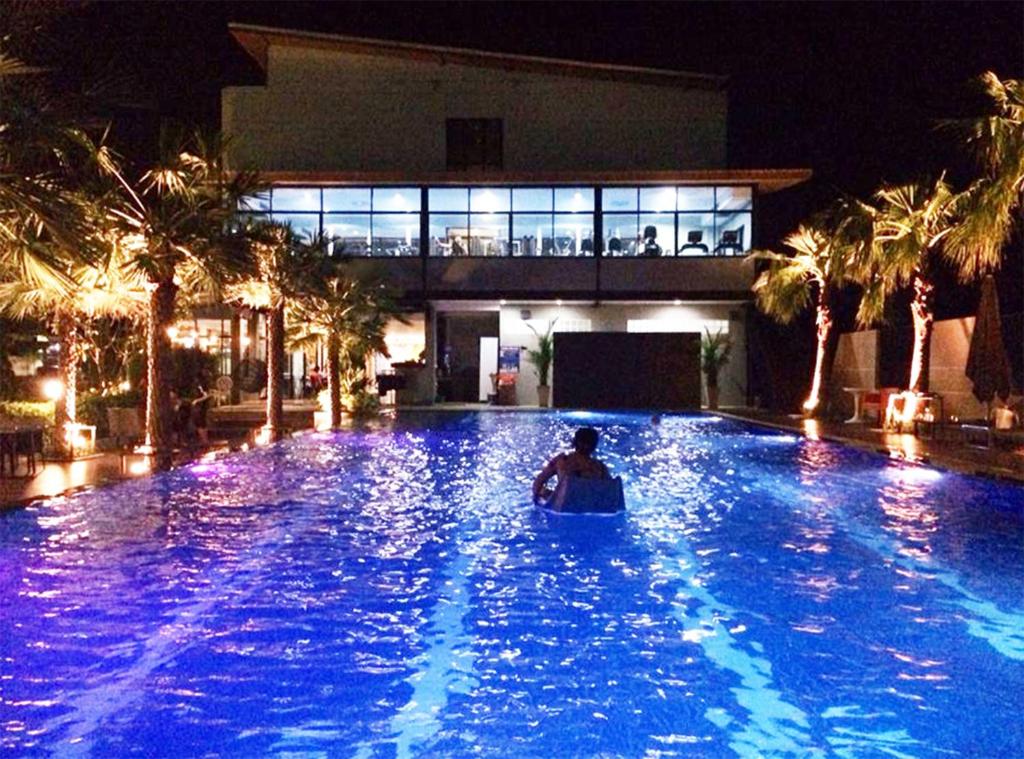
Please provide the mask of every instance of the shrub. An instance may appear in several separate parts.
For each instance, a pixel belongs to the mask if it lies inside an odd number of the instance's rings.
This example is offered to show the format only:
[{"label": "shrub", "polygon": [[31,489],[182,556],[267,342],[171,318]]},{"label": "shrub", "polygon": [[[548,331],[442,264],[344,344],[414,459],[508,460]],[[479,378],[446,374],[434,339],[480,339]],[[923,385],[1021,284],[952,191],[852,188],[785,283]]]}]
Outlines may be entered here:
[{"label": "shrub", "polygon": [[131,390],[129,391],[104,395],[83,393],[78,396],[78,418],[80,422],[95,426],[97,438],[109,436],[109,428],[106,408],[138,407],[143,401],[141,390]]}]

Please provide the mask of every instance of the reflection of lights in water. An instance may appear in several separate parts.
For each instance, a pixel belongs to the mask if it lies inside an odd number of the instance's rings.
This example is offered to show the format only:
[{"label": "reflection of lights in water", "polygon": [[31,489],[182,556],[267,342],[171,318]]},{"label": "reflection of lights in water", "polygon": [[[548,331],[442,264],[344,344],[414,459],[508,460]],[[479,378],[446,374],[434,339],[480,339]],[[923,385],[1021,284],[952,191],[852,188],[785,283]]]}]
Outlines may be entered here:
[{"label": "reflection of lights in water", "polygon": [[921,460],[921,443],[913,434],[904,434],[894,435],[890,434],[885,436],[884,440],[889,452],[890,458],[915,462]]},{"label": "reflection of lights in water", "polygon": [[781,434],[776,435],[766,435],[757,437],[758,442],[789,444],[797,443],[799,439],[796,435]]},{"label": "reflection of lights in water", "polygon": [[150,465],[148,461],[143,460],[130,463],[128,470],[131,475],[142,475],[148,473],[150,470]]},{"label": "reflection of lights in water", "polygon": [[606,415],[600,413],[588,411],[568,411],[563,413],[568,419],[591,420],[601,418]]},{"label": "reflection of lights in water", "polygon": [[943,473],[938,470],[921,466],[907,466],[903,467],[891,467],[885,470],[886,476],[891,479],[901,482],[914,484],[935,482],[943,478]]},{"label": "reflection of lights in water", "polygon": [[815,419],[805,419],[803,422],[803,428],[805,436],[810,440],[815,441],[821,440],[818,421]]},{"label": "reflection of lights in water", "polygon": [[711,422],[722,422],[722,417],[715,415],[711,415],[705,417],[702,421]]}]

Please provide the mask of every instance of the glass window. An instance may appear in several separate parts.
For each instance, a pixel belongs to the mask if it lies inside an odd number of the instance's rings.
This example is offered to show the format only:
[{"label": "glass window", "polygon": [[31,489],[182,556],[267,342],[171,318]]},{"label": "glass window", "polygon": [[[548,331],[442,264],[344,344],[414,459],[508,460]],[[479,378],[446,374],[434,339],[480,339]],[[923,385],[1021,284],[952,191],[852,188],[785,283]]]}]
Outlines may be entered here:
[{"label": "glass window", "polygon": [[639,220],[642,242],[638,255],[653,257],[674,255],[675,248],[675,214],[670,212],[665,214],[641,214]]},{"label": "glass window", "polygon": [[510,209],[510,190],[506,188],[472,188],[470,198],[470,210],[477,213],[507,213]]},{"label": "glass window", "polygon": [[711,249],[716,243],[715,239],[714,218],[713,213],[679,213],[678,218],[678,224],[679,244],[677,248],[677,255],[684,256],[705,256],[710,255]]},{"label": "glass window", "polygon": [[239,202],[239,210],[261,212],[265,212],[270,210],[270,191],[242,198]]},{"label": "glass window", "polygon": [[582,214],[556,214],[554,218],[554,248],[551,254],[564,256],[585,255],[593,255],[593,215]]},{"label": "glass window", "polygon": [[419,254],[419,214],[374,214],[372,221],[372,256],[415,256]]},{"label": "glass window", "polygon": [[273,188],[272,193],[272,210],[277,211],[308,211],[320,213],[320,188]]},{"label": "glass window", "polygon": [[394,212],[419,212],[421,204],[421,194],[419,188],[374,188],[373,193],[373,212],[383,211]]},{"label": "glass window", "polygon": [[334,239],[329,244],[328,248],[331,253],[353,256],[363,256],[370,255],[371,243],[370,214],[330,214],[324,216],[324,230],[326,235]]},{"label": "glass window", "polygon": [[474,256],[501,256],[508,255],[509,243],[508,239],[509,219],[509,214],[487,213],[489,214],[472,214],[470,220],[470,228],[469,255]]},{"label": "glass window", "polygon": [[716,190],[716,210],[721,211],[752,210],[752,187],[718,187]]},{"label": "glass window", "polygon": [[434,256],[465,256],[469,254],[468,242],[469,232],[469,222],[467,214],[429,214],[430,254]]},{"label": "glass window", "polygon": [[635,214],[603,214],[604,250],[607,256],[619,256],[636,255],[639,239],[638,218]]},{"label": "glass window", "polygon": [[323,203],[325,212],[336,212],[340,211],[351,212],[369,212],[371,208],[371,190],[367,188],[329,188],[323,190]]},{"label": "glass window", "polygon": [[306,214],[288,214],[274,213],[271,218],[275,222],[289,225],[295,233],[307,238],[314,236],[319,233],[320,225],[320,218],[318,213]]},{"label": "glass window", "polygon": [[745,255],[751,248],[751,214],[744,212],[739,213],[720,213],[715,215],[715,221],[717,236],[716,244],[712,252],[716,255]]},{"label": "glass window", "polygon": [[553,207],[553,188],[518,188],[512,190],[512,208],[513,212],[532,211],[551,211]]},{"label": "glass window", "polygon": [[634,187],[629,188],[615,187],[610,188],[604,188],[602,191],[602,208],[604,212],[631,211],[636,211],[638,208],[638,189]]},{"label": "glass window", "polygon": [[469,197],[468,188],[431,188],[428,192],[428,200],[430,212],[441,211],[468,211],[468,203]]},{"label": "glass window", "polygon": [[546,255],[550,255],[554,246],[553,237],[553,223],[551,214],[514,214],[513,219],[513,232],[512,251],[513,255],[528,257]]},{"label": "glass window", "polygon": [[555,210],[560,211],[577,213],[582,212],[592,212],[594,208],[594,188],[578,187],[576,188],[555,188],[554,195]]},{"label": "glass window", "polygon": [[677,208],[681,211],[709,211],[714,209],[714,190],[710,187],[679,187],[677,194]]},{"label": "glass window", "polygon": [[676,189],[673,187],[644,187],[640,189],[639,198],[641,211],[645,211],[659,213],[674,212],[676,209]]}]

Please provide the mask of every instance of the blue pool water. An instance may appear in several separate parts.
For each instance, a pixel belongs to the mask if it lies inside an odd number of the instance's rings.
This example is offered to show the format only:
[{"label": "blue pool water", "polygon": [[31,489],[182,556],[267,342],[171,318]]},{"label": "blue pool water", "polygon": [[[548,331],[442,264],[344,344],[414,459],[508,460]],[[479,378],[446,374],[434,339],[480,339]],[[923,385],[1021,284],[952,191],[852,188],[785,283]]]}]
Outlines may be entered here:
[{"label": "blue pool water", "polygon": [[[54,501],[0,516],[0,748],[15,756],[644,757],[692,756],[989,757],[1024,756],[1024,489],[898,463],[874,455],[713,417],[668,415],[656,426],[641,414],[416,414],[360,431],[306,436],[260,450]],[[531,476],[584,422],[600,428],[602,457],[625,481],[628,513],[614,517],[557,516],[529,506]]]}]

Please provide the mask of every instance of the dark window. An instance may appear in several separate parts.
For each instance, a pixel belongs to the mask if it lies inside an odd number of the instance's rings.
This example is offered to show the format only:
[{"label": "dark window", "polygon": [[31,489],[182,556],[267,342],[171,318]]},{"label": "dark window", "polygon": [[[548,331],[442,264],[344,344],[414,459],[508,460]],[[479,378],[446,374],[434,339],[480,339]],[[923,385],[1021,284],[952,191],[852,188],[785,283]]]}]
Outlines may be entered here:
[{"label": "dark window", "polygon": [[447,154],[447,170],[460,170],[503,169],[503,127],[501,119],[470,119],[455,118],[446,120]]}]

